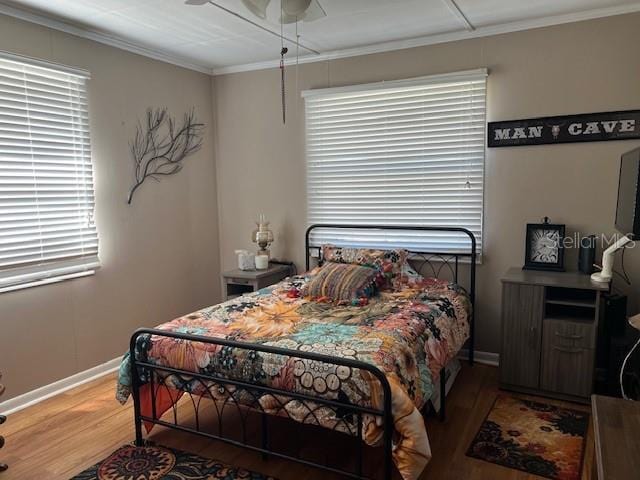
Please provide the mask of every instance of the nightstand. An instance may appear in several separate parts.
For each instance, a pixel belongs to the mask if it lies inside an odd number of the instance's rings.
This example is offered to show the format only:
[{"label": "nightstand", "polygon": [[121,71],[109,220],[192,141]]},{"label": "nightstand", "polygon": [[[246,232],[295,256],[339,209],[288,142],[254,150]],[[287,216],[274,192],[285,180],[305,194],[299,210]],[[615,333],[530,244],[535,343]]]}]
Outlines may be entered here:
[{"label": "nightstand", "polygon": [[608,291],[610,285],[592,282],[589,275],[572,272],[555,272],[524,270],[512,267],[502,279],[502,348],[500,358],[500,386],[505,389],[587,403],[593,390],[597,330],[600,313],[601,294]]},{"label": "nightstand", "polygon": [[275,264],[270,264],[269,268],[265,270],[240,270],[238,269],[227,271],[222,274],[223,290],[224,299],[228,300],[241,295],[259,290],[260,289],[274,284],[282,280],[291,275],[291,267],[287,265]]}]

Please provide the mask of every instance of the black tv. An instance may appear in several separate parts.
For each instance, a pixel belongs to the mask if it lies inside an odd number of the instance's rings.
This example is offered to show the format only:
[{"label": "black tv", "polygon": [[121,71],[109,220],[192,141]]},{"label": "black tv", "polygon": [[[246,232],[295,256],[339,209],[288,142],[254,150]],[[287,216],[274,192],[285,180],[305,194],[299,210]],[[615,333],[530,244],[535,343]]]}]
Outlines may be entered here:
[{"label": "black tv", "polygon": [[622,234],[626,235],[631,234],[636,238],[640,238],[640,147],[622,155],[621,162],[616,217],[615,226]]}]

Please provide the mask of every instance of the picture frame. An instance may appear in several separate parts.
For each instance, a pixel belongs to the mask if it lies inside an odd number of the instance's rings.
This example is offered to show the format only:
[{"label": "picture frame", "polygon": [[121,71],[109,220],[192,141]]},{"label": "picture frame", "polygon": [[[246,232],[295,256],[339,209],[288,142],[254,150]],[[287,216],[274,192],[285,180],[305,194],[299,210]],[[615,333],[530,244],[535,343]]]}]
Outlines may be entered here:
[{"label": "picture frame", "polygon": [[564,249],[565,225],[561,224],[552,224],[546,216],[543,223],[532,223],[526,225],[525,254],[525,263],[523,269],[528,270],[559,271],[565,271],[564,264]]}]

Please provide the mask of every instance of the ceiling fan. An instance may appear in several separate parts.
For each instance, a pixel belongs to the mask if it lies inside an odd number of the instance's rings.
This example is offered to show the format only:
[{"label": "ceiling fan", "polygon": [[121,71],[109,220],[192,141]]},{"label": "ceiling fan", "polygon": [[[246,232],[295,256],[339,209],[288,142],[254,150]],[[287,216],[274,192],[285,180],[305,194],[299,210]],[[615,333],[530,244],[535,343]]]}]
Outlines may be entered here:
[{"label": "ceiling fan", "polygon": [[[281,0],[281,14],[278,22],[285,24],[289,24],[296,23],[300,21],[309,22],[317,20],[326,16],[326,12],[320,4],[318,0]],[[252,13],[259,18],[264,20],[267,19],[267,8],[272,0],[241,0],[243,5]],[[206,5],[210,0],[186,0],[185,4],[194,5]]]},{"label": "ceiling fan", "polygon": [[[280,58],[281,89],[282,107],[282,121],[286,124],[285,61],[285,54],[289,53],[284,40],[318,55],[320,52],[302,44],[298,32],[298,21],[310,22],[326,16],[325,12],[318,0],[280,0],[280,33],[275,32],[266,26],[253,21],[213,0],[185,0],[185,4],[198,6],[210,4],[271,34],[279,37],[281,43]],[[263,20],[267,19],[267,8],[272,0],[241,0],[243,5],[253,14]],[[283,24],[292,24],[296,24],[296,36],[295,40],[285,37]],[[296,49],[296,64],[298,60],[298,53]]]}]

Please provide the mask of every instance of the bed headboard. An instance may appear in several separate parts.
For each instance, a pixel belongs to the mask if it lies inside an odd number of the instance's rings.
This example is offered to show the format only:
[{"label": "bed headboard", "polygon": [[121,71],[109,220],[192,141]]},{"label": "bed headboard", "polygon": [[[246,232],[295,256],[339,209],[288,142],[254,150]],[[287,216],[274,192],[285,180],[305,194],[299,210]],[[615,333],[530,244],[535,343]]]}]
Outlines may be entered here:
[{"label": "bed headboard", "polygon": [[[469,361],[473,364],[475,337],[474,333],[475,299],[477,247],[476,238],[470,230],[460,227],[420,226],[398,226],[331,224],[314,224],[307,228],[305,236],[306,270],[309,270],[312,258],[320,259],[320,247],[316,245],[311,245],[311,235],[314,230],[329,229],[368,230],[394,230],[424,232],[458,232],[469,239],[469,247],[460,251],[440,251],[436,252],[424,251],[410,249],[411,256],[410,260],[413,264],[417,264],[416,270],[425,276],[425,271],[430,272],[432,277],[441,278],[446,274],[453,283],[460,283],[460,268],[461,260],[467,260],[469,276],[467,287],[472,307],[470,318]],[[391,243],[388,248],[395,248]]]}]

